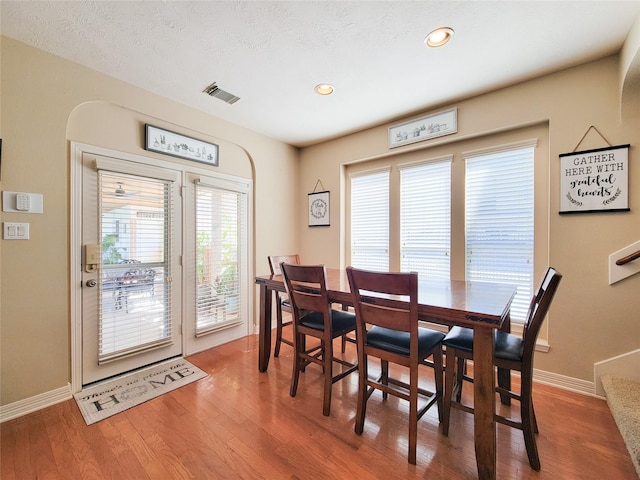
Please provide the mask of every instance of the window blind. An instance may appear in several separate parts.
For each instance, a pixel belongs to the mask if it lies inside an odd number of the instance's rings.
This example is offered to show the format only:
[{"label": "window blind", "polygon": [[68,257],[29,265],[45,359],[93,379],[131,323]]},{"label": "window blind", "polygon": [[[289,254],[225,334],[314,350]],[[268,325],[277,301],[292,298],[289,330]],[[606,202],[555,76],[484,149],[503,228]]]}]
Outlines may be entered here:
[{"label": "window blind", "polygon": [[451,158],[446,160],[427,163],[400,166],[400,254],[402,271],[414,271],[428,278],[450,279],[451,183]]},{"label": "window blind", "polygon": [[102,363],[170,343],[172,335],[170,289],[171,274],[169,259],[172,219],[170,181],[103,171],[99,171],[99,225],[102,258],[99,295],[99,337],[98,362]]},{"label": "window blind", "polygon": [[350,179],[351,183],[351,200],[350,205],[351,219],[351,266],[358,268],[379,271],[388,271],[389,267],[389,169],[379,171],[353,175]]},{"label": "window blind", "polygon": [[466,158],[465,199],[466,249],[466,280],[507,283],[517,286],[517,294],[512,305],[511,318],[516,321],[524,321],[533,290],[534,218],[534,147],[528,146],[515,149],[474,155]]},{"label": "window blind", "polygon": [[196,210],[196,336],[203,335],[227,326],[236,324],[241,321],[239,304],[240,298],[240,254],[246,222],[244,204],[241,193],[197,182],[195,186]]}]

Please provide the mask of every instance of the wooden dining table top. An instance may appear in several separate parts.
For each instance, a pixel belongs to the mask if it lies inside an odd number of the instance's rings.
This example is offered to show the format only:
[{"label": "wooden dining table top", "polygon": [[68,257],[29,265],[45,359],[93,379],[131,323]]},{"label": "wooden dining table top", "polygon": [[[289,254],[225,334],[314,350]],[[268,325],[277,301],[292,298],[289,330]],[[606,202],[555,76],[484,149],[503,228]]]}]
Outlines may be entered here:
[{"label": "wooden dining table top", "polygon": [[[419,276],[419,292],[418,296],[419,316],[421,320],[442,324],[467,326],[471,328],[483,325],[492,328],[500,328],[508,316],[511,303],[516,292],[515,287],[504,284],[472,281],[427,279]],[[346,271],[342,269],[326,268],[329,298],[333,302],[351,305],[352,299]],[[259,276],[255,279],[255,284],[265,284],[270,290],[285,291],[284,282],[282,274]]]}]

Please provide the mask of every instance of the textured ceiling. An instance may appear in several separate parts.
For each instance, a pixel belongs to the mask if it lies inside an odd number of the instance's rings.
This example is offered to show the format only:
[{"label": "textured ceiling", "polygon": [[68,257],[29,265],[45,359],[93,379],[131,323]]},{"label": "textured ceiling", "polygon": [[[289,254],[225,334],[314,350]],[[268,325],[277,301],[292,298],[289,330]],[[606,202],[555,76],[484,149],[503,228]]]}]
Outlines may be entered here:
[{"label": "textured ceiling", "polygon": [[[320,1],[4,1],[0,1],[2,34],[250,129],[297,146],[304,146],[441,106],[448,103],[618,52],[640,11],[640,1]],[[429,50],[422,44],[426,33],[439,26],[450,26],[457,32],[448,46]],[[214,81],[223,89],[242,98],[232,106],[201,92]],[[314,85],[326,82],[335,85],[335,94],[324,98],[312,92]]]}]

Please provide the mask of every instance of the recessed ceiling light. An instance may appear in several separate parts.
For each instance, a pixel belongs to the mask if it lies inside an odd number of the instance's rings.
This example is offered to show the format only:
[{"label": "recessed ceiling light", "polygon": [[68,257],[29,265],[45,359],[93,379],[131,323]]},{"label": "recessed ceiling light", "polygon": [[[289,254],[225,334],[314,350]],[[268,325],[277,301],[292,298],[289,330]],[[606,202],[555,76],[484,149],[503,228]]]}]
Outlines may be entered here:
[{"label": "recessed ceiling light", "polygon": [[320,84],[315,87],[316,94],[317,93],[321,95],[329,95],[333,93],[334,89],[335,88],[331,85],[327,84]]},{"label": "recessed ceiling light", "polygon": [[431,47],[437,47],[441,46],[445,44],[450,40],[454,33],[454,29],[447,27],[441,27],[429,33],[425,39],[425,44]]}]

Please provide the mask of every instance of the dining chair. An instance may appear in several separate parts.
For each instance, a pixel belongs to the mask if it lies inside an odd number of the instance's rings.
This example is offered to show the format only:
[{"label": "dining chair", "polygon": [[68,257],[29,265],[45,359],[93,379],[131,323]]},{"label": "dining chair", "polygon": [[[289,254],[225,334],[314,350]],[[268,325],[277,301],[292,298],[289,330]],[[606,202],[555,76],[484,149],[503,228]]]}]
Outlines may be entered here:
[{"label": "dining chair", "polygon": [[[276,291],[276,336],[274,352],[274,358],[279,356],[281,344],[284,343],[293,347],[293,341],[283,337],[283,328],[292,325],[292,320],[283,321],[283,312],[291,313],[292,311],[288,297]],[[268,261],[271,275],[279,275],[281,272],[279,263],[300,264],[300,258],[298,254],[290,254],[292,255],[268,256]]]},{"label": "dining chair", "polygon": [[[442,412],[443,371],[441,343],[445,335],[441,332],[418,326],[418,273],[385,273],[368,271],[347,267],[347,273],[357,319],[357,342],[359,373],[359,382],[355,431],[359,435],[363,433],[367,402],[372,393],[377,389],[382,391],[383,400],[390,394],[409,402],[409,439],[408,462],[416,465],[417,433],[417,422],[432,405],[437,404],[439,419]],[[419,386],[419,365],[427,365],[434,368],[435,393]],[[409,383],[389,376],[389,362],[409,368]],[[381,362],[381,372],[378,378],[369,377],[368,357],[378,358]],[[378,298],[372,302],[372,295]],[[423,405],[418,409],[420,399]]]},{"label": "dining chair", "polygon": [[[535,436],[539,432],[534,410],[532,393],[533,383],[533,359],[536,342],[540,329],[562,277],[555,269],[548,267],[541,283],[530,303],[525,323],[522,337],[497,330],[495,334],[494,366],[502,369],[520,371],[520,393],[497,386],[496,392],[520,402],[520,418],[510,418],[496,414],[495,421],[523,431],[526,450],[531,468],[540,471],[540,463]],[[452,407],[473,414],[473,408],[462,403],[462,387],[463,381],[473,382],[473,378],[465,373],[466,360],[473,360],[473,329],[455,326],[451,329],[443,341],[446,350],[445,393],[442,429],[444,435],[448,435],[450,422],[450,412]]]},{"label": "dining chair", "polygon": [[[319,364],[322,368],[324,380],[323,397],[323,415],[330,416],[332,385],[358,369],[357,365],[334,356],[333,340],[356,330],[356,321],[355,314],[347,311],[331,309],[327,287],[326,271],[324,265],[305,265],[287,264],[282,262],[280,266],[292,310],[294,358],[290,389],[290,396],[296,396],[300,373],[311,363]],[[306,347],[306,336],[319,339],[320,345],[309,348]],[[333,365],[334,361],[346,367],[339,374],[333,375]]]},{"label": "dining chair", "polygon": [[[278,357],[282,342],[293,347],[293,341],[283,337],[283,328],[292,325],[292,320],[284,320],[283,313],[292,313],[291,305],[287,296],[276,291],[276,338],[274,352],[274,357]],[[298,254],[290,254],[292,255],[268,256],[268,261],[271,275],[278,275],[281,273],[280,268],[280,263],[300,264],[300,258]],[[342,353],[345,353],[347,342],[355,343],[355,339],[347,335],[343,335],[341,344],[342,348]],[[342,310],[348,311],[348,305],[342,305]]]}]

